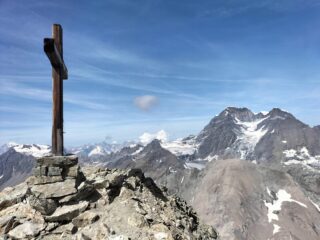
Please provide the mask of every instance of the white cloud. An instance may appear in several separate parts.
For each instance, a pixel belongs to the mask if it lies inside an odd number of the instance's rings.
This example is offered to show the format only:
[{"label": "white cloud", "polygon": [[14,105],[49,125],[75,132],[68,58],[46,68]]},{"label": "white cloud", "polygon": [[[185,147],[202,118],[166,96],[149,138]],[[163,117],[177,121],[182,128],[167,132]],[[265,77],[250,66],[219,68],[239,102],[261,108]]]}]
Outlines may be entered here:
[{"label": "white cloud", "polygon": [[143,95],[145,96],[140,96],[135,98],[134,101],[135,106],[136,106],[140,109],[144,111],[148,111],[149,110],[157,104],[158,100],[159,99],[155,96],[151,95]]},{"label": "white cloud", "polygon": [[161,130],[156,133],[148,133],[146,132],[142,134],[139,138],[139,141],[144,145],[145,145],[151,142],[152,140],[157,139],[163,142],[166,142],[168,137],[168,134],[163,130]]}]

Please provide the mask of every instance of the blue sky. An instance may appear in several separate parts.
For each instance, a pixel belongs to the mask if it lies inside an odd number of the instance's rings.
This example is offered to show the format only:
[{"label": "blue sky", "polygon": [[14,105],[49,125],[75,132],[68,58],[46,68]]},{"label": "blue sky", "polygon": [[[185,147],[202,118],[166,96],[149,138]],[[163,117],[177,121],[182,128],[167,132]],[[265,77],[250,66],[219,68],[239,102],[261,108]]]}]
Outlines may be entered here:
[{"label": "blue sky", "polygon": [[0,143],[11,141],[23,143],[41,143],[50,144],[51,134],[51,67],[43,51],[43,37],[51,37],[51,24],[60,23],[64,30],[64,58],[69,71],[69,79],[64,81],[65,123],[65,146],[101,141],[106,138],[118,141],[137,139],[143,132],[154,132],[164,129],[172,139],[198,133],[209,120],[228,106],[245,106],[257,112],[277,107],[285,109],[311,126],[320,124],[320,1],[304,0],[262,1],[254,0],[189,1],[163,0],[45,1],[0,0]]}]

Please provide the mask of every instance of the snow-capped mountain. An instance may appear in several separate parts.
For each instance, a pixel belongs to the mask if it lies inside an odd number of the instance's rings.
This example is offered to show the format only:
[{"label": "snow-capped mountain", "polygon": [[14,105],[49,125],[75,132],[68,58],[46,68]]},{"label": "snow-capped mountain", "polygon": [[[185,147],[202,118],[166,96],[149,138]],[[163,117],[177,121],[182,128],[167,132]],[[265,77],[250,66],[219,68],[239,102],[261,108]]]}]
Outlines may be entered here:
[{"label": "snow-capped mountain", "polygon": [[0,161],[0,190],[7,186],[12,186],[24,181],[26,177],[30,176],[32,169],[34,165],[34,158],[49,155],[51,151],[51,147],[46,145],[32,144],[19,144],[12,142],[1,146]]},{"label": "snow-capped mountain", "polygon": [[[74,153],[79,156],[82,163],[95,164],[106,166],[108,162],[113,162],[126,156],[135,157],[154,139],[159,140],[160,146],[173,154],[179,159],[185,162],[185,166],[199,168],[203,168],[205,163],[215,160],[233,158],[252,161],[265,164],[278,164],[287,165],[298,164],[315,169],[319,169],[320,163],[320,127],[311,127],[298,120],[291,114],[278,108],[275,108],[268,112],[254,113],[246,108],[242,108],[228,107],[210,121],[198,135],[191,135],[185,138],[181,138],[170,142],[166,132],[162,130],[154,134],[145,133],[139,138],[141,145],[133,142],[117,143],[112,143],[102,142],[94,144],[88,144],[78,147],[68,149],[68,152]],[[50,154],[50,147],[45,145],[37,145],[33,144],[29,145],[23,144],[10,143],[2,146],[0,150],[4,152],[11,148],[20,153],[37,157]]]},{"label": "snow-capped mountain", "polygon": [[[112,144],[102,143],[85,145],[70,150],[80,156],[80,162],[84,164],[92,164],[110,168],[141,168],[147,176],[154,178],[159,185],[165,185],[169,192],[177,194],[185,199],[194,206],[206,223],[212,224],[228,239],[254,239],[258,240],[273,239],[320,239],[320,169],[320,126],[311,127],[297,119],[291,114],[283,110],[275,108],[268,112],[254,113],[246,108],[228,107],[210,121],[198,135],[192,135],[172,141],[168,141],[168,135],[163,131],[153,134],[144,133],[141,137],[139,143]],[[12,147],[0,156],[0,184],[7,186],[22,180],[32,170],[22,166],[31,166],[38,148],[32,145],[25,145]],[[15,179],[11,176],[22,176]]]},{"label": "snow-capped mountain", "polygon": [[266,134],[274,132],[274,129],[268,127],[265,123],[270,117],[270,113],[273,112],[255,114],[246,108],[237,108],[229,107],[223,111],[217,116],[213,118],[210,122],[200,133],[196,139],[199,145],[197,153],[197,157],[204,159],[215,154],[221,158],[226,158],[231,157],[243,159],[255,159],[255,149],[257,145]]},{"label": "snow-capped mountain", "polygon": [[[320,226],[316,224],[320,218],[319,208],[320,204],[320,177],[319,160],[320,140],[319,127],[311,127],[301,122],[288,112],[275,108],[268,112],[254,113],[246,108],[227,108],[214,118],[210,122],[198,135],[172,141],[162,140],[155,140],[144,147],[140,147],[134,154],[123,154],[112,163],[111,167],[130,168],[142,168],[146,175],[155,178],[157,183],[165,185],[170,192],[178,194],[189,201],[196,209],[207,223],[212,224],[228,239],[303,239],[320,239]],[[230,158],[236,158],[241,160],[226,160]],[[117,152],[112,154],[117,157]]]},{"label": "snow-capped mountain", "polygon": [[311,157],[317,159],[320,154],[320,133],[319,128],[309,126],[296,119],[292,114],[277,108],[273,109],[269,112],[255,114],[246,108],[232,108],[230,107],[221,112],[219,115],[212,119],[208,125],[202,130],[196,138],[196,143],[198,147],[195,153],[195,158],[202,159],[212,159],[213,157],[217,159],[235,158],[256,161],[262,163],[270,162],[273,163],[281,163],[290,160],[294,160],[289,157],[288,152],[296,151],[298,152],[302,150],[309,153],[294,159],[300,161],[307,160]]},{"label": "snow-capped mountain", "polygon": [[190,135],[189,137],[184,138],[180,138],[176,140],[172,141],[161,141],[161,146],[171,152],[177,156],[180,156],[193,155],[197,150],[198,145],[195,139],[195,137],[194,135]]},{"label": "snow-capped mountain", "polygon": [[6,152],[6,150],[7,152],[9,148],[16,144],[16,143],[13,142],[9,142],[0,146],[0,155]]},{"label": "snow-capped mountain", "polygon": [[[88,157],[103,156],[119,150],[128,145],[133,143],[127,142],[121,144],[115,143],[111,143],[101,142],[94,144],[87,144],[82,146],[70,148],[65,150],[67,152],[77,154],[83,157]],[[19,144],[14,142],[10,142],[5,144],[0,147],[0,154],[7,152],[10,149],[14,149],[16,152],[35,157],[39,157],[51,154],[51,147],[47,145],[35,144]]]},{"label": "snow-capped mountain", "polygon": [[104,141],[98,143],[88,144],[68,149],[68,153],[69,152],[76,154],[81,158],[86,158],[84,159],[91,158],[99,158],[108,154],[118,151],[127,146],[134,144],[133,142],[115,143],[117,142],[109,143]]},{"label": "snow-capped mountain", "polygon": [[[145,133],[140,137],[140,144],[135,144],[131,142],[123,144],[109,144],[105,143],[86,145],[79,148],[72,149],[71,152],[77,153],[85,163],[93,163],[105,166],[110,162],[114,162],[124,157],[130,158],[136,155],[154,139],[158,140],[161,147],[169,151],[179,159],[185,162],[185,166],[201,169],[205,166],[206,162],[213,161],[219,159],[227,159],[232,158],[252,161],[256,163],[267,164],[274,164],[287,165],[298,164],[315,169],[319,169],[320,149],[320,127],[311,127],[298,120],[291,114],[278,108],[275,108],[268,112],[254,113],[246,108],[242,108],[228,107],[210,121],[198,135],[191,135],[187,137],[169,141],[166,132],[162,130],[155,134]],[[121,152],[123,146],[127,147]]]},{"label": "snow-capped mountain", "polygon": [[[47,145],[35,144],[20,144],[11,142],[6,144],[5,144],[0,147],[0,190],[7,186],[12,186],[17,184],[25,180],[25,178],[31,175],[34,163],[34,159],[38,157],[46,156],[51,154],[51,147]],[[82,161],[87,163],[94,164],[97,162],[93,162],[102,157],[106,156],[112,152],[123,148],[127,144],[129,144],[129,142],[122,144],[110,144],[104,142],[96,144],[87,145],[76,148],[71,149],[65,151],[73,153],[77,153]]]},{"label": "snow-capped mountain", "polygon": [[51,147],[47,145],[35,144],[19,144],[14,142],[10,142],[6,144],[5,144],[0,147],[0,155],[6,152],[10,149],[14,149],[16,152],[27,155],[35,157],[39,157],[47,155],[49,155],[51,151]]}]

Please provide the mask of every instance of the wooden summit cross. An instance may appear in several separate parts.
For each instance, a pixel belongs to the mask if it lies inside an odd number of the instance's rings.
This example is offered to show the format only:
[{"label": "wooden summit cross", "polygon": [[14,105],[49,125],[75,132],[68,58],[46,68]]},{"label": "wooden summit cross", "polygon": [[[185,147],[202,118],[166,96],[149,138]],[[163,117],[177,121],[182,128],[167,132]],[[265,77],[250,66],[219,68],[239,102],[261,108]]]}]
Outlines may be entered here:
[{"label": "wooden summit cross", "polygon": [[57,24],[53,24],[52,31],[52,38],[44,38],[44,51],[48,57],[52,66],[53,92],[53,114],[52,137],[52,154],[56,156],[63,156],[64,143],[63,142],[63,80],[66,80],[68,77],[68,71],[65,65],[63,58],[63,34],[61,25]]}]

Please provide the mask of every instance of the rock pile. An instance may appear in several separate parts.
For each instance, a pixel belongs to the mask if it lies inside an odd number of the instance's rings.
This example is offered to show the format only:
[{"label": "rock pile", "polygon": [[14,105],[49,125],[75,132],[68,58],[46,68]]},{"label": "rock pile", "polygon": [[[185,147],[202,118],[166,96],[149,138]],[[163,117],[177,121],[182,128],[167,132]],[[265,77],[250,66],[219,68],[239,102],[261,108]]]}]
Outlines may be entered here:
[{"label": "rock pile", "polygon": [[73,156],[56,157],[55,161],[50,161],[46,158],[38,159],[34,175],[21,184],[13,188],[6,188],[0,195],[0,239],[81,239],[85,240],[92,239],[128,240],[133,239],[154,239],[158,240],[171,239],[217,239],[217,234],[213,228],[199,223],[199,219],[193,209],[186,204],[186,202],[177,197],[169,195],[164,191],[158,188],[151,178],[146,178],[140,170],[136,169],[126,170],[90,168],[79,169],[77,163],[77,158]]}]

